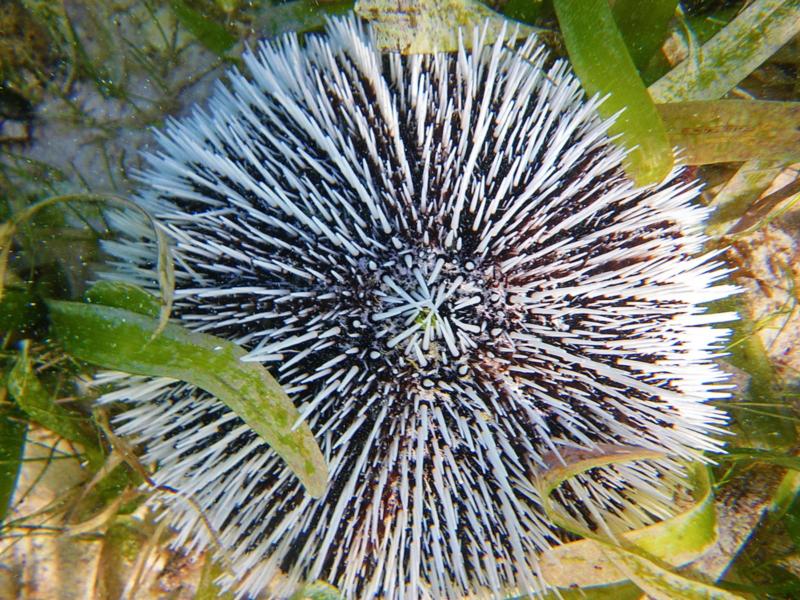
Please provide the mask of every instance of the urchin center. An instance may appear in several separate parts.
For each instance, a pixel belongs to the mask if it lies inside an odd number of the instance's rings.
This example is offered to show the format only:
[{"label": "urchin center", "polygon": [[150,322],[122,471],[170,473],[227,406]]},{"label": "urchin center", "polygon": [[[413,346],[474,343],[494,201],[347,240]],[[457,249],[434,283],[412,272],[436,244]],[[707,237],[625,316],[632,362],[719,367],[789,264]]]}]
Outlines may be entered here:
[{"label": "urchin center", "polygon": [[380,344],[383,352],[401,356],[422,369],[441,365],[467,364],[473,351],[491,338],[493,316],[488,304],[497,304],[502,296],[498,291],[498,282],[474,260],[426,250],[403,255],[399,260],[390,261],[376,270],[375,308],[368,317],[375,329],[375,338]]}]

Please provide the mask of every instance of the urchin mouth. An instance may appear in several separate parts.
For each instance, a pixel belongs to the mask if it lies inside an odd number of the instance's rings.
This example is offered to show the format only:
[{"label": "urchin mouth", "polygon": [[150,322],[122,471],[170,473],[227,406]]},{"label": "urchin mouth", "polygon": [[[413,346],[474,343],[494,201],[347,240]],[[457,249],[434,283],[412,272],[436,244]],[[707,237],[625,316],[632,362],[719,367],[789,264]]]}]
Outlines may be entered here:
[{"label": "urchin mouth", "polygon": [[508,333],[509,314],[514,309],[507,304],[509,296],[505,289],[506,283],[499,270],[491,266],[489,261],[467,257],[460,253],[450,253],[436,249],[420,248],[413,252],[407,252],[380,265],[372,263],[375,283],[373,308],[365,318],[374,329],[374,340],[380,347],[373,351],[403,362],[411,361],[418,369],[433,372],[443,367],[465,376],[482,351],[500,341],[500,335]]}]

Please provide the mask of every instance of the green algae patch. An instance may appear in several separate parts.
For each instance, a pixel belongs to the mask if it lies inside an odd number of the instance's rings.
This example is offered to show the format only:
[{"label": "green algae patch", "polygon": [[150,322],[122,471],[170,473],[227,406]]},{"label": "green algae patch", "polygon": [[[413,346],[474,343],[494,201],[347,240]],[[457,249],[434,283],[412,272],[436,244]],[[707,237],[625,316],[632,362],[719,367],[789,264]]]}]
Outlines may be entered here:
[{"label": "green algae patch", "polygon": [[313,497],[324,495],[328,476],[325,460],[308,426],[305,422],[292,431],[292,424],[301,418],[297,409],[278,383],[261,364],[241,361],[247,352],[236,344],[207,334],[193,332],[174,324],[168,324],[154,337],[159,325],[156,319],[133,311],[115,307],[63,301],[48,301],[52,337],[71,355],[99,366],[138,375],[167,377],[188,382],[212,394],[232,410],[259,435],[284,460]]}]

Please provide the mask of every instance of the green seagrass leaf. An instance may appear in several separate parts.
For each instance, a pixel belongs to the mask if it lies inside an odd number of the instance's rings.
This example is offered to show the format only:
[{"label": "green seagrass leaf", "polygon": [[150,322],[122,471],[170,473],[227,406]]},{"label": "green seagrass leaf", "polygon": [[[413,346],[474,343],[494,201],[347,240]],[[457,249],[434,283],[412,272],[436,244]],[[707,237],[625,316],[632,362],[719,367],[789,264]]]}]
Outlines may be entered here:
[{"label": "green seagrass leaf", "polygon": [[84,299],[88,303],[130,310],[142,315],[157,318],[160,310],[158,299],[143,289],[135,285],[118,281],[98,281],[84,295]]},{"label": "green seagrass leaf", "polygon": [[624,40],[614,20],[607,0],[554,0],[554,5],[572,66],[588,96],[597,94],[606,98],[597,110],[604,118],[617,117],[609,129],[610,134],[619,136],[618,143],[628,151],[625,162],[625,171],[638,186],[660,183],[670,172],[674,163],[673,151],[661,119],[628,51]]},{"label": "green seagrass leaf", "polygon": [[77,202],[87,202],[113,205],[140,213],[149,223],[153,229],[157,245],[157,274],[161,295],[158,327],[153,331],[153,336],[157,335],[168,322],[171,310],[175,285],[175,275],[171,250],[166,234],[158,225],[154,217],[143,208],[131,200],[112,194],[90,194],[71,194],[49,197],[36,203],[13,215],[7,222],[0,224],[0,300],[2,300],[6,272],[12,242],[20,224],[30,219],[39,211],[54,204]]},{"label": "green seagrass leaf", "polygon": [[[594,586],[567,588],[555,590],[546,593],[541,596],[542,600],[642,600],[642,593],[641,589],[629,581],[620,583]],[[515,596],[506,600],[523,600]]]},{"label": "green seagrass leaf", "polygon": [[353,10],[353,0],[327,0],[323,3],[316,0],[292,0],[287,2],[264,4],[254,16],[252,30],[257,32],[265,38],[272,38],[289,32],[302,33],[322,28],[325,24],[327,17],[346,15]]},{"label": "green seagrass leaf", "polygon": [[674,517],[647,527],[622,534],[613,539],[609,536],[589,530],[552,504],[550,495],[561,483],[592,468],[634,461],[661,458],[660,453],[645,449],[620,447],[606,449],[576,457],[544,474],[537,483],[545,512],[554,523],[586,539],[558,546],[542,555],[540,565],[544,579],[551,585],[561,588],[616,585],[628,578],[654,598],[710,598],[732,600],[739,597],[717,587],[676,574],[672,568],[686,564],[706,552],[717,540],[717,532],[712,490],[707,467],[696,463],[689,466],[695,502],[684,511]]},{"label": "green seagrass leaf", "polygon": [[447,52],[459,50],[459,36],[463,36],[464,47],[470,48],[472,44],[472,33],[476,28],[485,35],[484,43],[489,44],[497,40],[503,30],[507,36],[514,33],[518,37],[525,37],[536,31],[534,27],[509,21],[477,0],[358,0],[355,5],[355,11],[358,16],[372,23],[377,46],[380,50],[405,54]]},{"label": "green seagrass leaf", "polygon": [[317,581],[304,585],[298,592],[292,596],[290,600],[343,600],[344,596],[333,586],[323,581]]},{"label": "green seagrass leaf", "polygon": [[0,410],[0,523],[4,522],[11,501],[14,495],[22,463],[27,429],[27,423],[8,406],[3,406]]},{"label": "green seagrass leaf", "polygon": [[201,11],[194,10],[188,3],[181,0],[171,0],[170,4],[174,14],[180,23],[193,34],[201,44],[219,56],[223,56],[236,42],[236,37],[230,33],[219,23],[215,21],[208,15]]},{"label": "green seagrass leaf", "polygon": [[103,463],[102,452],[99,447],[97,438],[92,435],[85,425],[86,421],[80,414],[67,410],[57,403],[51,393],[44,387],[35,374],[29,354],[29,342],[22,343],[22,348],[14,366],[9,373],[7,387],[20,409],[34,421],[64,438],[82,445],[91,464],[96,467]]},{"label": "green seagrass leaf", "polygon": [[657,105],[657,109],[665,125],[671,144],[681,148],[681,163],[697,165],[727,162],[740,162],[757,159],[766,160],[781,160],[788,163],[800,160],[800,102],[789,102],[742,100],[714,100],[667,103]]},{"label": "green seagrass leaf", "polygon": [[643,72],[648,65],[649,61],[662,45],[667,35],[669,22],[675,14],[678,0],[650,0],[646,3],[639,0],[617,0],[613,2],[612,11],[617,26],[624,39],[629,52],[639,72]]},{"label": "green seagrass leaf", "polygon": [[740,297],[734,296],[715,302],[714,311],[735,311],[740,319],[730,324],[733,334],[726,349],[728,362],[750,375],[750,381],[743,400],[728,403],[725,407],[734,418],[740,445],[749,447],[778,452],[787,452],[796,446],[798,437],[795,419],[790,408],[782,399],[781,390],[777,383],[778,379],[759,332],[762,325],[748,318],[749,310]]},{"label": "green seagrass leaf", "polygon": [[328,476],[325,460],[307,424],[292,428],[300,417],[292,401],[266,369],[259,364],[240,360],[247,353],[236,344],[207,334],[193,332],[174,324],[167,324],[158,336],[153,335],[159,325],[156,319],[120,308],[61,301],[48,301],[52,335],[70,355],[103,367],[140,375],[168,377],[189,382],[210,393],[228,406],[283,458],[313,497],[324,495]]},{"label": "green seagrass leaf", "polygon": [[653,84],[648,89],[654,101],[660,103],[696,100],[712,100],[720,98],[732,89],[800,31],[800,0],[755,0],[739,13],[736,18],[699,49],[695,55],[689,57]]},{"label": "green seagrass leaf", "polygon": [[216,582],[217,578],[224,573],[223,567],[218,563],[213,560],[211,556],[206,555],[200,579],[193,600],[234,600],[235,596],[230,592],[222,592]]},{"label": "green seagrass leaf", "polygon": [[709,584],[680,575],[671,569],[663,566],[656,561],[649,560],[636,553],[625,550],[612,544],[605,544],[602,549],[605,556],[612,562],[632,581],[651,597],[656,600],[744,600],[743,597]]},{"label": "green seagrass leaf", "polygon": [[722,462],[732,462],[743,461],[762,462],[772,464],[792,470],[800,472],[800,457],[786,452],[778,452],[756,448],[732,448],[718,458]]}]

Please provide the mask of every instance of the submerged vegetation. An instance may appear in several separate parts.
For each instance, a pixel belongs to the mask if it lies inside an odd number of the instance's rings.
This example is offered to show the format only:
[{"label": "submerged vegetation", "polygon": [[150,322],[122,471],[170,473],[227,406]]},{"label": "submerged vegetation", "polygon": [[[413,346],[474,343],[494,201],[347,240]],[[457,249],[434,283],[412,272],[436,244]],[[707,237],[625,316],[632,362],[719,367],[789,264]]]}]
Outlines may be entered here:
[{"label": "submerged vegetation", "polygon": [[[265,369],[241,368],[212,354],[213,348],[234,345],[206,336],[200,341],[167,321],[172,287],[167,248],[151,277],[161,285],[161,300],[138,289],[110,289],[92,284],[109,265],[100,245],[118,235],[107,223],[108,210],[127,210],[110,197],[131,195],[130,173],[139,166],[138,150],[152,141],[149,129],[206,97],[210,86],[227,65],[237,65],[244,43],[283,32],[319,30],[325,16],[353,10],[351,2],[208,0],[134,0],[62,2],[11,0],[0,5],[0,331],[0,560],[0,597],[36,587],[40,598],[61,597],[66,589],[108,597],[219,598],[213,581],[226,566],[170,547],[171,533],[142,504],[152,489],[152,468],[108,427],[115,406],[93,404],[101,390],[91,376],[100,367],[207,382],[225,369],[263,385],[266,419],[252,418],[268,441],[289,430],[295,418]],[[632,151],[626,169],[640,184],[659,180],[671,166],[673,145],[685,148],[682,156],[706,183],[703,200],[716,208],[708,227],[712,246],[723,250],[744,293],[710,308],[740,313],[724,359],[733,375],[736,397],[719,405],[733,417],[727,452],[712,470],[693,466],[693,495],[678,499],[683,508],[675,518],[616,540],[597,535],[549,507],[551,517],[573,540],[542,560],[544,575],[568,597],[637,598],[644,591],[656,598],[791,598],[800,596],[800,461],[797,436],[800,384],[800,208],[800,3],[791,0],[715,1],[628,1],[513,0],[483,3],[429,1],[431,31],[448,28],[438,45],[452,38],[452,13],[468,24],[495,12],[536,28],[554,53],[568,55],[586,90],[608,96],[608,115],[626,108],[615,132]],[[613,452],[600,456],[582,456],[538,482],[544,497],[569,477],[602,464],[640,459],[640,455]],[[284,456],[311,488],[320,485],[324,463],[313,441],[300,451],[289,441]],[[183,358],[191,345],[197,355],[176,366],[136,352],[151,343]],[[402,51],[408,22],[401,19],[388,28],[387,43]],[[306,598],[337,597],[336,591],[320,581],[298,594]],[[358,14],[379,19],[386,11],[379,1],[354,6]],[[233,391],[231,405],[241,415],[251,406]],[[112,345],[123,332],[129,344]],[[301,427],[295,442],[308,444]]]}]

